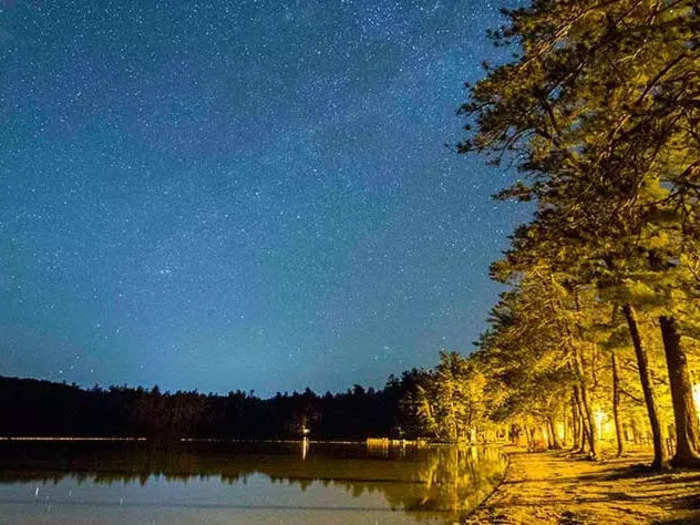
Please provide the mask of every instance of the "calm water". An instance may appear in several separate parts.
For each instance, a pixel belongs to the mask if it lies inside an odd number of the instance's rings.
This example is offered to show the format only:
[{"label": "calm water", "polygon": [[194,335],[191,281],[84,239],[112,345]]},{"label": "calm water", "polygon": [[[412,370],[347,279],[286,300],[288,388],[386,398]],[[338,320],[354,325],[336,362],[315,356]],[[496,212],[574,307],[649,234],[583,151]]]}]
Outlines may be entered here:
[{"label": "calm water", "polygon": [[290,443],[286,444],[184,443],[167,445],[144,442],[0,442],[0,524],[200,524],[369,524],[452,523],[483,499],[502,475],[504,463],[497,449],[438,446],[420,450],[411,449],[371,450],[364,446]]}]

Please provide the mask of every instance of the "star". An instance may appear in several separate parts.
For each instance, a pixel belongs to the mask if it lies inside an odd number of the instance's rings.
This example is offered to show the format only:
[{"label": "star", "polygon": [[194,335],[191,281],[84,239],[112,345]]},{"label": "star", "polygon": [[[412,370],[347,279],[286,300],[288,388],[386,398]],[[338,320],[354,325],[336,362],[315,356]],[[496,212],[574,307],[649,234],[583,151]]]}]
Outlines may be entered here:
[{"label": "star", "polygon": [[[465,98],[463,83],[481,77],[481,62],[507,59],[509,50],[492,47],[483,31],[503,21],[497,9],[482,1],[382,0],[279,2],[125,2],[106,0],[88,11],[75,2],[10,2],[0,11],[0,68],[4,75],[0,91],[0,241],[4,272],[0,272],[0,364],[4,374],[38,377],[57,375],[91,388],[97,378],[107,384],[159,384],[162,388],[223,392],[254,389],[263,395],[286,390],[342,391],[356,382],[381,387],[389,376],[407,368],[432,366],[441,346],[470,351],[500,288],[488,280],[488,265],[507,244],[507,234],[531,212],[489,200],[509,173],[443,147],[461,140],[463,123],[454,113]],[[83,358],[62,362],[78,351]]]}]

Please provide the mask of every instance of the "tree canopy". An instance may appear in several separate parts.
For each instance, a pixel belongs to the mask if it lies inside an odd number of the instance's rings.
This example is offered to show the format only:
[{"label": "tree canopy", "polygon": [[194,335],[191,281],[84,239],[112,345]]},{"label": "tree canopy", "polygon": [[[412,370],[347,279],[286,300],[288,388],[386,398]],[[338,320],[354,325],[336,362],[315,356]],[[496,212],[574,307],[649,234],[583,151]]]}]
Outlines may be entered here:
[{"label": "tree canopy", "polygon": [[[552,447],[565,437],[595,459],[606,423],[614,423],[619,453],[626,439],[653,441],[655,468],[669,467],[668,450],[673,451],[672,465],[700,466],[700,436],[693,392],[694,372],[698,367],[700,274],[700,56],[698,34],[700,15],[697,3],[687,0],[533,0],[527,7],[503,11],[508,23],[489,32],[494,44],[516,50],[511,61],[493,68],[485,64],[485,78],[468,88],[468,99],[458,111],[466,120],[467,137],[456,147],[459,153],[484,155],[494,164],[508,163],[521,176],[494,197],[535,203],[533,219],[513,232],[509,249],[491,267],[491,277],[509,286],[491,312],[490,327],[478,343],[479,350],[461,364],[478,363],[483,374],[483,391],[493,393],[480,412],[481,423],[508,422],[534,442],[536,431]],[[443,394],[454,390],[446,383]]]}]

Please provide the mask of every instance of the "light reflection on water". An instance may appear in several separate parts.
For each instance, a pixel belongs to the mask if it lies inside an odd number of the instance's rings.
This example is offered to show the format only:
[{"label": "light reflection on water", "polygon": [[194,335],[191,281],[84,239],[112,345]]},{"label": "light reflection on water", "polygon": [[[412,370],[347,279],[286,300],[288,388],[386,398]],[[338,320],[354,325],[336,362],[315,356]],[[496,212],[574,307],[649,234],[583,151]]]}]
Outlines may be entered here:
[{"label": "light reflection on water", "polygon": [[122,442],[50,442],[36,443],[0,442],[0,523],[47,524],[161,524],[174,525],[199,523],[306,524],[365,523],[369,524],[452,523],[482,500],[502,475],[505,462],[496,448],[485,448],[437,446],[422,449],[369,449],[364,446],[291,443],[278,444],[204,443],[165,444]]}]

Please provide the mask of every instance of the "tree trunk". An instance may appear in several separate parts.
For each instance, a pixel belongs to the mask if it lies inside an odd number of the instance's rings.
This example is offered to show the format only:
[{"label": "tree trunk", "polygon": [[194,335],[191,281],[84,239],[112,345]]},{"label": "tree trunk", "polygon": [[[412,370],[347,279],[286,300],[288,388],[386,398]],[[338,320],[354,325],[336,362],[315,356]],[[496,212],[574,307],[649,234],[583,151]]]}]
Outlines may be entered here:
[{"label": "tree trunk", "polygon": [[[572,341],[570,345],[573,353],[575,368],[575,373],[579,382],[581,406],[583,410],[583,414],[586,432],[589,448],[589,458],[593,460],[597,459],[597,438],[595,426],[593,422],[592,408],[589,402],[585,374],[585,369],[582,352],[576,344]],[[577,292],[574,286],[573,295],[577,313],[581,311]],[[585,340],[581,325],[577,323],[576,325],[580,342]],[[567,332],[571,338],[571,332],[567,326]]]},{"label": "tree trunk", "polygon": [[564,411],[563,418],[563,433],[561,445],[562,448],[565,448],[568,441],[569,435],[570,430],[569,432],[568,416],[566,415],[566,411]]},{"label": "tree trunk", "polygon": [[589,436],[590,430],[588,425],[586,421],[585,414],[579,396],[579,403],[578,407],[579,411],[579,419],[582,431],[581,430],[580,452],[585,453],[589,452]]},{"label": "tree trunk", "polygon": [[[579,449],[581,453],[586,454],[588,450],[589,438],[589,431],[587,425],[583,424],[582,425],[581,440]],[[583,422],[583,415],[580,420]]]},{"label": "tree trunk", "polygon": [[542,430],[543,435],[546,436],[546,441],[547,449],[551,450],[552,449],[554,448],[553,441],[553,437],[550,428],[550,423],[548,419],[547,420],[546,418],[544,427]]},{"label": "tree trunk", "polygon": [[577,452],[581,453],[585,453],[588,438],[587,433],[587,426],[585,420],[581,403],[580,395],[578,387],[574,386],[573,388],[577,414],[577,418],[580,430],[579,438],[579,442]]},{"label": "tree trunk", "polygon": [[585,431],[589,449],[589,455],[591,459],[597,459],[596,440],[596,435],[594,427],[591,407],[589,402],[583,367],[578,349],[574,348],[574,359],[576,367],[576,373],[579,379],[580,400]]},{"label": "tree trunk", "polygon": [[680,343],[680,336],[677,330],[675,317],[660,316],[659,319],[668,370],[674,415],[676,434],[676,452],[671,461],[672,465],[680,467],[700,467],[700,433],[687,362],[687,357]]},{"label": "tree trunk", "polygon": [[550,448],[558,450],[562,448],[559,438],[556,432],[556,429],[554,423],[553,418],[548,417],[547,422],[548,428],[551,435],[551,444]]},{"label": "tree trunk", "polygon": [[664,446],[661,426],[649,367],[647,354],[642,342],[635,311],[631,304],[625,303],[622,308],[628,327],[635,351],[639,372],[640,380],[645,400],[650,425],[652,433],[654,452],[654,459],[652,464],[652,468],[657,469],[665,469],[669,468],[668,455]]},{"label": "tree trunk", "polygon": [[534,440],[535,438],[534,432],[529,426],[525,426],[526,435],[528,447],[529,452],[530,451],[534,450],[535,446]]},{"label": "tree trunk", "polygon": [[624,448],[621,424],[619,414],[619,401],[620,397],[619,386],[619,370],[615,352],[611,352],[611,358],[613,390],[612,396],[613,406],[613,412],[617,442],[617,457],[621,456],[624,452]]},{"label": "tree trunk", "polygon": [[641,433],[639,429],[637,424],[637,420],[633,417],[630,422],[631,429],[632,431],[633,441],[635,445],[639,445],[642,442],[641,437]]},{"label": "tree trunk", "polygon": [[581,439],[581,424],[580,426],[577,404],[574,394],[572,393],[571,401],[572,421],[572,443],[571,450],[576,451],[579,446]]}]

